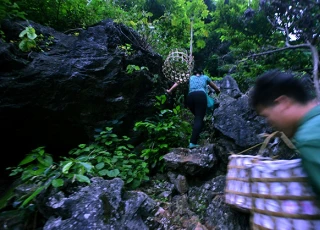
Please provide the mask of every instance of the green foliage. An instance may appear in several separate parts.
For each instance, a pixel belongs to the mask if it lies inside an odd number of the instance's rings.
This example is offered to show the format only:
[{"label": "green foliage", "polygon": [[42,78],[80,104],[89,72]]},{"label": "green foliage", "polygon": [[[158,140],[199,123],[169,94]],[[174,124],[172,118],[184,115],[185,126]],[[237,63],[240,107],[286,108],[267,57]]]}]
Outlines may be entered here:
[{"label": "green foliage", "polygon": [[[310,54],[303,50],[285,50],[281,52],[270,53],[267,55],[254,56],[256,54],[285,47],[287,42],[285,38],[285,31],[286,25],[291,33],[298,33],[297,40],[290,41],[291,45],[299,44],[300,38],[305,38],[310,35],[303,36],[299,34],[310,31],[310,34],[315,34],[314,25],[318,23],[316,18],[309,15],[316,14],[316,9],[318,6],[312,8],[308,3],[299,4],[299,1],[282,1],[278,0],[268,1],[262,7],[257,0],[250,1],[250,9],[248,6],[248,1],[231,1],[227,4],[222,0],[217,0],[215,10],[211,12],[212,20],[210,23],[210,38],[213,40],[206,43],[214,42],[214,37],[219,37],[220,42],[216,46],[222,47],[208,54],[209,59],[205,66],[213,76],[223,76],[231,71],[232,75],[237,81],[242,91],[246,91],[254,81],[255,78],[266,70],[275,68],[287,70],[302,71],[306,71],[310,73],[312,68]],[[305,21],[301,14],[302,8],[311,13],[305,14]],[[306,21],[310,21],[311,27],[305,25]],[[278,27],[273,27],[269,20],[271,20]],[[299,23],[300,29],[295,28]],[[278,29],[283,27],[283,31]]]},{"label": "green foliage", "polygon": [[26,19],[25,16],[27,14],[23,11],[21,11],[19,5],[15,2],[11,0],[2,0],[0,6],[0,21],[1,21],[6,18],[8,18],[17,17],[22,19]]},{"label": "green foliage", "polygon": [[36,38],[37,48],[43,52],[46,50],[50,50],[51,49],[50,47],[53,43],[54,45],[54,37],[50,35],[48,36],[47,37],[42,34],[38,34],[40,35]]},{"label": "green foliage", "polygon": [[29,154],[19,163],[17,167],[10,167],[6,169],[11,170],[10,176],[16,176],[20,175],[21,181],[25,184],[34,184],[36,188],[32,190],[24,196],[19,198],[20,203],[20,207],[25,207],[43,190],[48,188],[51,184],[54,179],[60,176],[60,172],[57,169],[50,154],[46,153],[44,147],[38,147]]},{"label": "green foliage", "polygon": [[158,4],[164,7],[166,10],[163,15],[153,21],[152,24],[154,27],[153,32],[151,35],[151,44],[155,44],[155,49],[161,54],[166,55],[173,49],[178,47],[181,48],[190,48],[190,37],[191,23],[193,28],[194,33],[193,40],[194,38],[193,50],[201,49],[205,47],[205,42],[204,38],[208,37],[209,33],[205,20],[209,14],[207,7],[202,0],[196,0],[192,1],[184,0],[157,0]]},{"label": "green foliage", "polygon": [[128,56],[132,55],[134,51],[133,50],[131,44],[127,44],[127,43],[124,45],[118,46],[117,48],[121,50],[125,53],[126,56]]},{"label": "green foliage", "polygon": [[164,13],[156,18],[152,13],[145,10],[148,6],[148,1],[143,0],[139,2],[135,1],[131,3],[118,1],[93,0],[89,1],[83,0],[44,0],[39,2],[38,0],[18,0],[14,2],[20,6],[21,11],[26,12],[27,18],[41,24],[50,26],[56,29],[65,31],[76,28],[85,28],[107,18],[114,19],[115,22],[122,23],[135,29],[145,40],[149,44],[153,46],[155,50],[164,55],[174,48],[180,47],[185,48],[189,48],[190,42],[190,33],[191,21],[193,22],[194,34],[194,49],[202,49],[206,45],[204,38],[208,37],[209,33],[204,20],[208,17],[209,13],[206,6],[202,0],[191,1],[187,0],[157,0],[157,4],[166,9]]},{"label": "green foliage", "polygon": [[136,131],[140,131],[146,133],[147,137],[144,143],[144,148],[141,155],[148,163],[152,168],[158,167],[163,169],[163,155],[167,153],[170,148],[178,147],[187,145],[189,136],[191,132],[191,127],[190,123],[182,119],[181,118],[182,111],[179,105],[172,109],[162,109],[166,102],[166,98],[165,94],[160,96],[156,96],[156,101],[155,105],[159,112],[154,117],[148,118],[144,121],[136,122],[134,129]]},{"label": "green foliage", "polygon": [[[139,186],[141,182],[149,180],[148,175],[149,172],[147,164],[133,152],[133,146],[127,142],[131,139],[125,135],[121,138],[114,134],[111,127],[106,127],[105,131],[100,132],[100,134],[96,136],[95,143],[88,146],[84,144],[75,149],[70,151],[70,154],[78,156],[76,159],[86,162],[90,162],[90,164],[80,165],[80,169],[86,170],[90,168],[90,174],[96,176],[100,176],[107,179],[118,177],[122,178],[127,186],[131,188],[135,188]],[[65,166],[72,164],[68,170],[78,171],[79,169],[76,168],[72,169],[74,164],[70,160],[66,162]]]},{"label": "green foliage", "polygon": [[69,154],[75,157],[63,157],[59,163],[54,163],[50,154],[46,153],[44,147],[40,147],[32,151],[21,161],[17,167],[6,168],[11,171],[10,176],[19,176],[23,184],[31,184],[35,186],[29,193],[19,199],[20,207],[24,208],[41,192],[52,186],[56,188],[62,187],[66,181],[85,183],[90,185],[90,177],[99,176],[108,179],[119,177],[124,180],[126,186],[130,188],[136,188],[144,181],[149,181],[148,175],[149,171],[147,163],[143,161],[140,157],[133,153],[133,146],[127,142],[131,139],[125,136],[121,138],[112,133],[112,128],[106,127],[105,131],[100,132],[95,138],[95,142],[89,145],[81,144],[76,148],[70,151]]},{"label": "green foliage", "polygon": [[24,52],[29,52],[32,50],[39,51],[50,50],[50,44],[51,46],[54,42],[54,37],[52,36],[45,37],[43,34],[37,35],[35,29],[30,25],[29,24],[18,36],[22,39],[21,40],[19,44],[19,49],[23,51]]},{"label": "green foliage", "polygon": [[267,70],[265,65],[262,64],[264,63],[257,61],[249,60],[245,62],[240,62],[237,67],[237,72],[231,75],[237,81],[239,88],[242,92],[246,92],[251,85],[253,85],[255,78]]},{"label": "green foliage", "polygon": [[207,69],[206,69],[202,72],[204,72],[204,75],[206,75],[213,81],[219,81],[223,79],[222,77],[215,77],[211,76]]},{"label": "green foliage", "polygon": [[270,24],[264,16],[262,12],[256,11],[254,15],[250,18],[244,18],[244,12],[248,9],[247,2],[239,1],[233,1],[225,5],[223,1],[218,1],[217,8],[213,15],[214,20],[211,24],[211,32],[219,34],[221,42],[231,42],[230,48],[232,55],[240,57],[247,54],[247,52],[257,50],[258,47],[262,45],[264,41],[261,38],[269,32],[269,35],[271,35],[270,30]]},{"label": "green foliage", "polygon": [[19,35],[20,38],[22,39],[20,43],[19,42],[19,47],[23,52],[27,52],[31,51],[31,49],[35,48],[37,45],[35,40],[37,37],[37,35],[35,29],[30,25],[24,29]]},{"label": "green foliage", "polygon": [[95,23],[107,18],[114,18],[121,17],[126,12],[121,9],[122,8],[113,2],[115,1],[95,0],[88,1],[86,0],[45,0],[41,1],[35,0],[17,0],[16,3],[20,6],[21,10],[27,14],[27,18],[41,24],[50,26],[56,29],[61,30],[66,30],[76,28],[84,28]]},{"label": "green foliage", "polygon": [[18,167],[14,168],[11,173],[10,176],[14,176],[22,172],[21,178],[23,181],[28,180],[31,178],[36,177],[40,175],[44,172],[50,167],[52,166],[53,162],[53,160],[51,156],[45,152],[44,147],[38,147],[25,157],[18,165]]},{"label": "green foliage", "polygon": [[144,66],[143,65],[140,69],[140,67],[136,65],[128,65],[126,69],[126,71],[128,74],[132,74],[134,71],[147,70],[148,70],[148,68]]}]

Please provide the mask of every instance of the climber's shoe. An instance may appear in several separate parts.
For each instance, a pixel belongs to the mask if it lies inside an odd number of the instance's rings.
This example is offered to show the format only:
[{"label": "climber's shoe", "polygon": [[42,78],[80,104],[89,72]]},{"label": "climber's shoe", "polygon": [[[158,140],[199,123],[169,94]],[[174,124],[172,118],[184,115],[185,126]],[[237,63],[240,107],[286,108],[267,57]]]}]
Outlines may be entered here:
[{"label": "climber's shoe", "polygon": [[191,143],[189,145],[189,149],[191,149],[195,148],[200,147],[200,145]]}]

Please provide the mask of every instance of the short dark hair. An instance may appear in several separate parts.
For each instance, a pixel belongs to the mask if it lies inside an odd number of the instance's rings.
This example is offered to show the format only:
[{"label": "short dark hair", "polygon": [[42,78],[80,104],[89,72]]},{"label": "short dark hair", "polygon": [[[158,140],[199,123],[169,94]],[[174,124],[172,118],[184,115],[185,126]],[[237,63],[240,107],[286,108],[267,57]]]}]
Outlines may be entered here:
[{"label": "short dark hair", "polygon": [[296,77],[291,73],[286,72],[282,72],[278,70],[271,70],[266,72],[257,78],[253,89],[250,94],[250,103],[253,108],[255,108],[260,105],[263,106],[270,106],[274,104],[274,100],[279,97],[283,95],[289,97],[302,104],[309,102],[312,98],[305,87],[300,79]]},{"label": "short dark hair", "polygon": [[200,69],[195,69],[194,72],[195,76],[197,74],[202,74],[202,70]]}]

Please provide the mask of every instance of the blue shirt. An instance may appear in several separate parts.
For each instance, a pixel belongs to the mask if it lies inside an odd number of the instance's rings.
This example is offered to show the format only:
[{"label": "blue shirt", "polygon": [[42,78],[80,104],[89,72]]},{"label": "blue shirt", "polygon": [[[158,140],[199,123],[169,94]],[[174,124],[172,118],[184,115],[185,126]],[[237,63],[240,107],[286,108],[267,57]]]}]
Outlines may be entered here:
[{"label": "blue shirt", "polygon": [[295,144],[301,155],[302,165],[306,172],[308,176],[309,181],[314,190],[320,198],[320,104],[309,111],[302,119],[295,134],[293,139]]},{"label": "blue shirt", "polygon": [[207,91],[207,85],[212,81],[209,77],[205,75],[195,76],[194,75],[190,77],[189,82],[189,93],[196,91],[202,91],[206,93]]}]

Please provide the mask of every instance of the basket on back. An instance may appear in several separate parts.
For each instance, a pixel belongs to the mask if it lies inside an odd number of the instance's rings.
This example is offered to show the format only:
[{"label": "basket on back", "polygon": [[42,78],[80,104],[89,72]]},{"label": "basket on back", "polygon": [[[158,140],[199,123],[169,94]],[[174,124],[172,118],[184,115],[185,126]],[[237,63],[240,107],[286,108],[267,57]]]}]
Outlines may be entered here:
[{"label": "basket on back", "polygon": [[262,160],[269,160],[272,158],[260,157],[262,156],[243,155],[231,154],[229,158],[228,170],[226,178],[225,197],[225,202],[237,209],[245,212],[249,212],[252,208],[251,183],[250,179],[251,175],[250,176],[251,171],[249,170],[253,167],[253,163],[259,158]]},{"label": "basket on back", "polygon": [[271,139],[276,136],[280,137],[289,148],[296,149],[291,142],[282,132],[275,132],[268,136],[262,145],[257,156],[236,155],[234,154],[230,156],[229,160],[226,187],[226,203],[227,203],[241,210],[251,211],[251,222],[253,230],[264,229],[277,229],[281,230],[288,229],[298,230],[303,229],[320,229],[320,206],[319,201],[308,182],[307,176],[301,164],[301,159],[289,160],[274,160],[261,157],[261,153]]},{"label": "basket on back", "polygon": [[[270,160],[262,161],[258,160],[251,168],[251,191],[253,200],[252,207],[251,223],[254,230],[263,229],[290,229],[294,230],[307,229],[320,229],[320,211],[319,200],[308,182],[308,178],[301,164],[301,159],[295,159],[293,160]],[[281,132],[275,132],[291,150],[296,148],[287,137]]]},{"label": "basket on back", "polygon": [[253,201],[251,222],[252,224],[252,229],[294,229],[298,230],[303,229],[320,229],[320,214],[319,203],[307,180],[307,176],[304,171],[301,164],[301,159],[297,159],[293,160],[257,161],[251,169],[251,191]]},{"label": "basket on back", "polygon": [[165,61],[163,65],[162,70],[166,78],[167,78],[175,82],[180,83],[187,82],[189,79],[194,65],[193,58],[189,55],[188,54],[186,50],[182,49],[175,49],[170,52]]},{"label": "basket on back", "polygon": [[[261,145],[257,155],[249,155],[231,154],[229,157],[228,170],[226,178],[225,197],[225,202],[235,208],[241,211],[247,212],[251,211],[252,207],[251,182],[251,169],[255,163],[259,159],[260,161],[267,160],[272,160],[268,157],[262,157],[262,154],[268,143],[272,137],[276,133],[272,133],[274,134],[269,135]],[[260,145],[257,145],[242,151],[242,153],[247,151]]]}]

